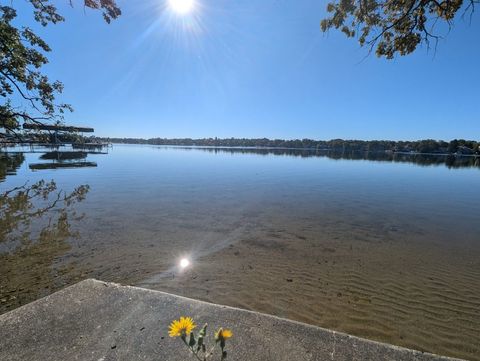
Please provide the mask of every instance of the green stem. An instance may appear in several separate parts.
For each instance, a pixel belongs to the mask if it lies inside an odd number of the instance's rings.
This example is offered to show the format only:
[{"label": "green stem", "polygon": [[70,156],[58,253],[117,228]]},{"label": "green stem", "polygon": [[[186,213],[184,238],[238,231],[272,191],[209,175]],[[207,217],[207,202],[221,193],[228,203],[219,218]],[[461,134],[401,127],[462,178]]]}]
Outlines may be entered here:
[{"label": "green stem", "polygon": [[208,359],[206,358],[213,355],[213,352],[215,348],[215,345],[213,346],[212,347],[207,354],[206,353],[205,360]]},{"label": "green stem", "polygon": [[203,361],[193,349],[193,347],[192,347],[187,343],[185,338],[182,337],[182,340],[185,344],[195,356],[199,361]]}]

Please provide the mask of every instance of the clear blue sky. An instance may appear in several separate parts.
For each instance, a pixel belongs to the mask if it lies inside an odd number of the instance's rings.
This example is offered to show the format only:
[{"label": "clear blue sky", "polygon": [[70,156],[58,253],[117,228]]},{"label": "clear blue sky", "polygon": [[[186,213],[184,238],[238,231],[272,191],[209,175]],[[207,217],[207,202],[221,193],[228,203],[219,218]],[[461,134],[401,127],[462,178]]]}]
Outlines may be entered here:
[{"label": "clear blue sky", "polygon": [[[75,112],[67,117],[67,123],[94,126],[99,136],[162,137],[249,137],[292,138],[421,139],[480,138],[480,41],[480,16],[477,12],[471,24],[460,19],[445,41],[440,41],[436,54],[421,49],[413,55],[389,61],[371,56],[363,60],[367,50],[360,48],[358,42],[332,30],[327,36],[320,32],[319,22],[325,14],[326,0],[197,0],[197,8],[187,17],[175,16],[166,6],[166,0],[118,1],[123,11],[123,17],[106,26],[98,12],[85,11],[76,0],[77,7],[73,9],[66,5],[68,1],[57,0],[61,10],[67,19],[65,23],[40,30],[53,49],[47,73],[65,83],[64,100],[74,105]],[[23,12],[30,9],[20,0],[13,2]]]}]

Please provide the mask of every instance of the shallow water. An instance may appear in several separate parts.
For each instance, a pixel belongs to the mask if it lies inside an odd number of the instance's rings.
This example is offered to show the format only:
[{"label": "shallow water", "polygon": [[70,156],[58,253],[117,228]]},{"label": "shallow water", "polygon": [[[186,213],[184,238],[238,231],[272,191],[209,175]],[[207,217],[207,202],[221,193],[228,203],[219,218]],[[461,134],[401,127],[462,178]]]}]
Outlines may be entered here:
[{"label": "shallow water", "polygon": [[[69,191],[82,184],[88,184],[90,189],[84,200],[72,206],[77,213],[70,216],[68,232],[37,238],[34,231],[42,225],[33,224],[29,242],[20,243],[12,237],[0,241],[0,312],[7,311],[87,277],[152,288],[214,302],[260,311],[407,347],[480,361],[480,191],[480,161],[473,158],[448,158],[441,156],[327,154],[303,151],[216,149],[116,145],[107,154],[90,154],[61,162],[85,163],[85,167],[52,169],[48,166],[30,166],[54,162],[40,153],[26,153],[13,159],[4,155],[0,172],[0,193],[28,182],[54,179],[59,188]],[[193,262],[185,271],[177,268],[181,257],[188,257]]]}]

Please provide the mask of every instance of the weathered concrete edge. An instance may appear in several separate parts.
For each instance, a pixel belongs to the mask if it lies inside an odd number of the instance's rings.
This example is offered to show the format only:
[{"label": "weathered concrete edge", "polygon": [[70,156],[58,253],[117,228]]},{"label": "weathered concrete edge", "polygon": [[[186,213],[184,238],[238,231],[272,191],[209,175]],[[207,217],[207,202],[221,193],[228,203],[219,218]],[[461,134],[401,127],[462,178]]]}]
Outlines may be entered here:
[{"label": "weathered concrete edge", "polygon": [[380,342],[362,338],[341,332],[328,329],[312,325],[267,314],[219,304],[202,301],[161,291],[132,286],[123,285],[116,283],[106,282],[94,279],[87,279],[75,284],[67,287],[53,294],[46,296],[31,303],[6,313],[0,316],[0,322],[4,319],[10,318],[16,314],[21,314],[27,309],[33,307],[37,304],[44,304],[51,298],[56,298],[63,293],[68,293],[69,291],[78,287],[101,285],[130,291],[134,293],[149,293],[153,295],[161,295],[178,299],[188,303],[230,310],[235,313],[242,314],[247,314],[288,324],[301,328],[308,329],[311,331],[317,331],[345,337],[352,341],[352,345],[357,341],[361,343],[371,344],[371,345],[385,348],[402,353],[409,353],[414,356],[430,356],[436,360],[449,361],[462,361],[461,359],[438,355]]},{"label": "weathered concrete edge", "polygon": [[[438,357],[439,359],[453,361],[466,361],[461,359],[429,353],[390,344],[367,339],[356,336],[339,331],[337,331],[309,324],[272,315],[225,305],[213,303],[186,297],[157,290],[148,289],[134,286],[126,285],[110,282],[106,282],[94,279],[88,279],[80,282],[91,281],[102,284],[106,284],[118,287],[128,288],[134,290],[138,290],[150,292],[156,294],[163,294],[167,296],[175,297],[186,301],[224,308],[239,312],[248,313],[297,325],[302,327],[309,328],[343,336],[359,341],[387,347],[398,350],[398,351],[409,352],[425,355],[429,355],[433,357]],[[71,287],[76,285],[72,285]]]}]

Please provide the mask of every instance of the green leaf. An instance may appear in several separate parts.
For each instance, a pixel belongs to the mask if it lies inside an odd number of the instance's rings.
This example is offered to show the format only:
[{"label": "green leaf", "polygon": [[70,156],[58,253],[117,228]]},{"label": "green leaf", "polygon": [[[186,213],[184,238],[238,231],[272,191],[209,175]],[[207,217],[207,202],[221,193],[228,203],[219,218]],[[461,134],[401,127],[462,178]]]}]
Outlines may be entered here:
[{"label": "green leaf", "polygon": [[198,337],[205,337],[206,333],[207,325],[209,324],[205,324],[200,331]]},{"label": "green leaf", "polygon": [[189,346],[192,347],[196,344],[196,342],[195,337],[193,332],[190,333],[190,337]]},{"label": "green leaf", "polygon": [[201,336],[198,337],[197,346],[197,352],[203,344],[203,341],[205,339]]},{"label": "green leaf", "polygon": [[203,345],[204,338],[206,334],[207,324],[205,324],[199,332],[197,338],[198,336],[197,347],[197,353]]}]

